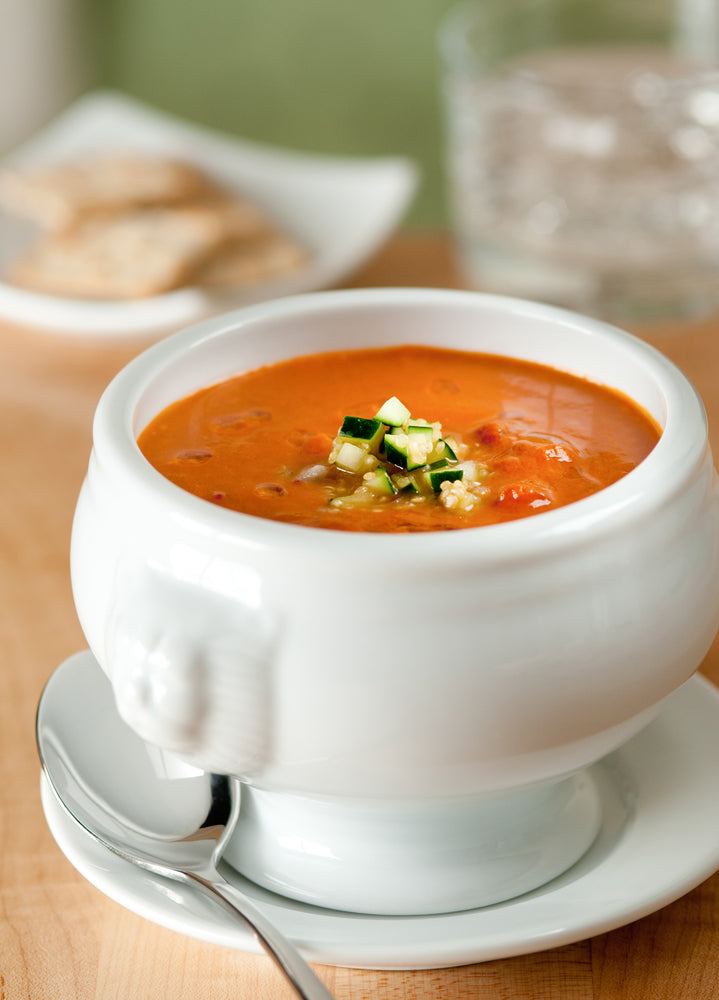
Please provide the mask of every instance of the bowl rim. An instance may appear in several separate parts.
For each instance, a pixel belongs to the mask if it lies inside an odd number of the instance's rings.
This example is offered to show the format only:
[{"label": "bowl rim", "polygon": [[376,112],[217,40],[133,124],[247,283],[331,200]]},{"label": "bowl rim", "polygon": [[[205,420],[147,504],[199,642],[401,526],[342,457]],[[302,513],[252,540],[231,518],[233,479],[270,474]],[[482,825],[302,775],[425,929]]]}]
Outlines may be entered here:
[{"label": "bowl rim", "polygon": [[[311,550],[316,557],[330,556],[336,561],[338,552],[395,555],[407,559],[411,553],[429,559],[492,559],[543,552],[549,547],[581,544],[590,529],[610,533],[640,521],[680,494],[686,478],[709,454],[707,417],[695,387],[674,363],[650,344],[609,323],[550,305],[482,292],[439,288],[397,287],[332,290],[286,297],[235,310],[185,328],[144,350],[116,374],[100,398],[93,422],[93,456],[118,477],[140,489],[145,510],[161,505],[166,518],[201,526],[201,530],[263,549]],[[463,306],[498,309],[512,315],[560,323],[619,344],[646,365],[667,403],[666,421],[659,441],[644,460],[621,479],[587,497],[564,506],[500,524],[413,533],[361,532],[327,529],[261,518],[221,507],[188,492],[168,480],[145,459],[137,445],[133,428],[134,416],[143,394],[163,371],[184,352],[228,335],[238,335],[257,322],[340,308],[400,306]],[[687,427],[687,418],[703,431],[693,435]],[[671,464],[674,478],[666,476],[667,464]],[[348,344],[338,343],[337,350],[348,349]]]}]

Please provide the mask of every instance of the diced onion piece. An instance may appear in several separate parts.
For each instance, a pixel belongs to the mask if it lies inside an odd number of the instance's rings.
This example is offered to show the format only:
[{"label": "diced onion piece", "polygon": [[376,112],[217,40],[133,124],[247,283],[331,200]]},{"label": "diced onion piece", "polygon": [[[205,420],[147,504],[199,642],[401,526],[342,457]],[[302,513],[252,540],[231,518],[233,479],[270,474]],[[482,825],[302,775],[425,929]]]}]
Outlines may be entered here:
[{"label": "diced onion piece", "polygon": [[477,482],[481,481],[485,477],[486,473],[485,467],[473,460],[468,460],[458,464],[457,468],[463,470],[465,479]]},{"label": "diced onion piece", "polygon": [[329,470],[328,466],[320,464],[316,464],[314,465],[307,466],[300,471],[296,478],[302,482],[315,480],[323,477],[327,475]]}]

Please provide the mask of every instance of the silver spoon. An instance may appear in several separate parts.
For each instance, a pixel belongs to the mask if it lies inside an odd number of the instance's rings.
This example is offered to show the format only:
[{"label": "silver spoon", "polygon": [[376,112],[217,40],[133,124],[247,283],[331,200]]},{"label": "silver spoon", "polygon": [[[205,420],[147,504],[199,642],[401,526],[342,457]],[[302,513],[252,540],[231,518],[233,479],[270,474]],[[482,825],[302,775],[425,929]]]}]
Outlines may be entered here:
[{"label": "silver spoon", "polygon": [[193,886],[214,899],[228,914],[246,924],[303,1000],[334,1000],[331,994],[294,947],[248,898],[224,879],[217,868],[224,846],[235,827],[239,810],[239,781],[224,776],[204,774],[170,780],[159,771],[160,755],[141,740],[118,716],[110,683],[90,654],[83,653],[69,659],[54,672],[41,695],[36,720],[36,739],[44,774],[58,801],[71,818],[104,847],[120,857],[156,875]]}]

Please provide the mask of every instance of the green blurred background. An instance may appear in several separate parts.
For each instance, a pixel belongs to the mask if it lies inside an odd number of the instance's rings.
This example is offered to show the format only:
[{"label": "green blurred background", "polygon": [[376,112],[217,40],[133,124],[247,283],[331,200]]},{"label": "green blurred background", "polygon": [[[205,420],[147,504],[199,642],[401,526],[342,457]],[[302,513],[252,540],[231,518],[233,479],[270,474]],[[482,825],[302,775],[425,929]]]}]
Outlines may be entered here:
[{"label": "green blurred background", "polygon": [[361,156],[403,155],[412,158],[420,168],[421,184],[404,222],[417,227],[437,227],[446,223],[440,79],[437,39],[438,25],[454,0],[104,0],[94,10],[97,44],[96,76],[100,85],[115,88],[189,120],[239,136],[294,149],[336,155]]}]

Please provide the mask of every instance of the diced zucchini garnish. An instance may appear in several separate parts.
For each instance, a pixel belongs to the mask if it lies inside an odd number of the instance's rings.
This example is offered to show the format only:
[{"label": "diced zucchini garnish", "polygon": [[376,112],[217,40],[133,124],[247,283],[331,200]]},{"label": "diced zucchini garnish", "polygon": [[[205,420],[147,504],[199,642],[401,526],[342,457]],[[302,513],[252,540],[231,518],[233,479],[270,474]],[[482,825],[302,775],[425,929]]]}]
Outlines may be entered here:
[{"label": "diced zucchini garnish", "polygon": [[407,469],[419,468],[427,465],[429,454],[431,453],[433,446],[432,436],[421,433],[417,433],[408,435],[407,464]]},{"label": "diced zucchini garnish", "polygon": [[352,493],[342,496],[332,498],[330,502],[333,507],[344,508],[369,508],[375,505],[377,501],[377,496],[372,492],[364,487],[360,487]]},{"label": "diced zucchini garnish", "polygon": [[412,418],[408,409],[395,397],[390,397],[373,418],[347,415],[334,442],[330,459],[339,469],[362,477],[353,492],[334,498],[330,503],[340,507],[371,507],[381,500],[390,501],[398,494],[416,497],[415,502],[429,500],[441,492],[442,484],[467,480],[469,484],[479,482],[486,473],[484,467],[474,461],[458,462],[459,447],[453,438],[441,438],[441,426],[422,419]]},{"label": "diced zucchini garnish", "polygon": [[385,402],[375,415],[377,419],[392,427],[399,427],[411,416],[410,412],[398,398],[393,396]]},{"label": "diced zucchini garnish", "polygon": [[426,464],[428,449],[431,445],[431,441],[423,434],[411,435],[402,433],[395,435],[386,434],[384,440],[386,458],[391,463],[409,471],[422,467]]},{"label": "diced zucchini garnish", "polygon": [[429,473],[425,468],[411,473],[410,480],[415,489],[418,494],[422,494],[428,496],[432,495],[434,491],[429,478]]},{"label": "diced zucchini garnish", "polygon": [[397,491],[404,492],[408,494],[416,494],[419,492],[414,479],[408,476],[399,474],[395,474],[392,478],[392,481]]},{"label": "diced zucchini garnish", "polygon": [[433,434],[433,429],[431,425],[427,423],[409,421],[406,426],[406,431],[408,435],[413,434],[422,434],[431,438]]},{"label": "diced zucchini garnish", "polygon": [[366,474],[364,478],[364,485],[373,492],[381,496],[393,496],[397,493],[397,489],[386,470],[382,467],[379,467],[372,472]]},{"label": "diced zucchini garnish", "polygon": [[340,437],[351,439],[358,442],[362,441],[367,442],[371,450],[375,451],[379,449],[384,433],[384,424],[378,419],[353,416],[345,416],[339,432]]},{"label": "diced zucchini garnish", "polygon": [[440,438],[435,444],[433,449],[428,458],[428,464],[433,465],[441,461],[445,461],[457,462],[457,455],[446,439]]},{"label": "diced zucchini garnish", "polygon": [[387,461],[401,468],[407,468],[407,451],[408,443],[406,435],[400,434],[385,434],[384,439],[384,448]]},{"label": "diced zucchini garnish", "polygon": [[430,470],[427,474],[431,487],[435,492],[439,492],[442,482],[450,482],[459,481],[463,479],[464,474],[463,470],[456,467],[448,466],[444,468]]},{"label": "diced zucchini garnish", "polygon": [[349,441],[346,441],[341,444],[335,460],[336,465],[341,469],[350,472],[358,473],[363,471],[368,455],[368,449]]}]

